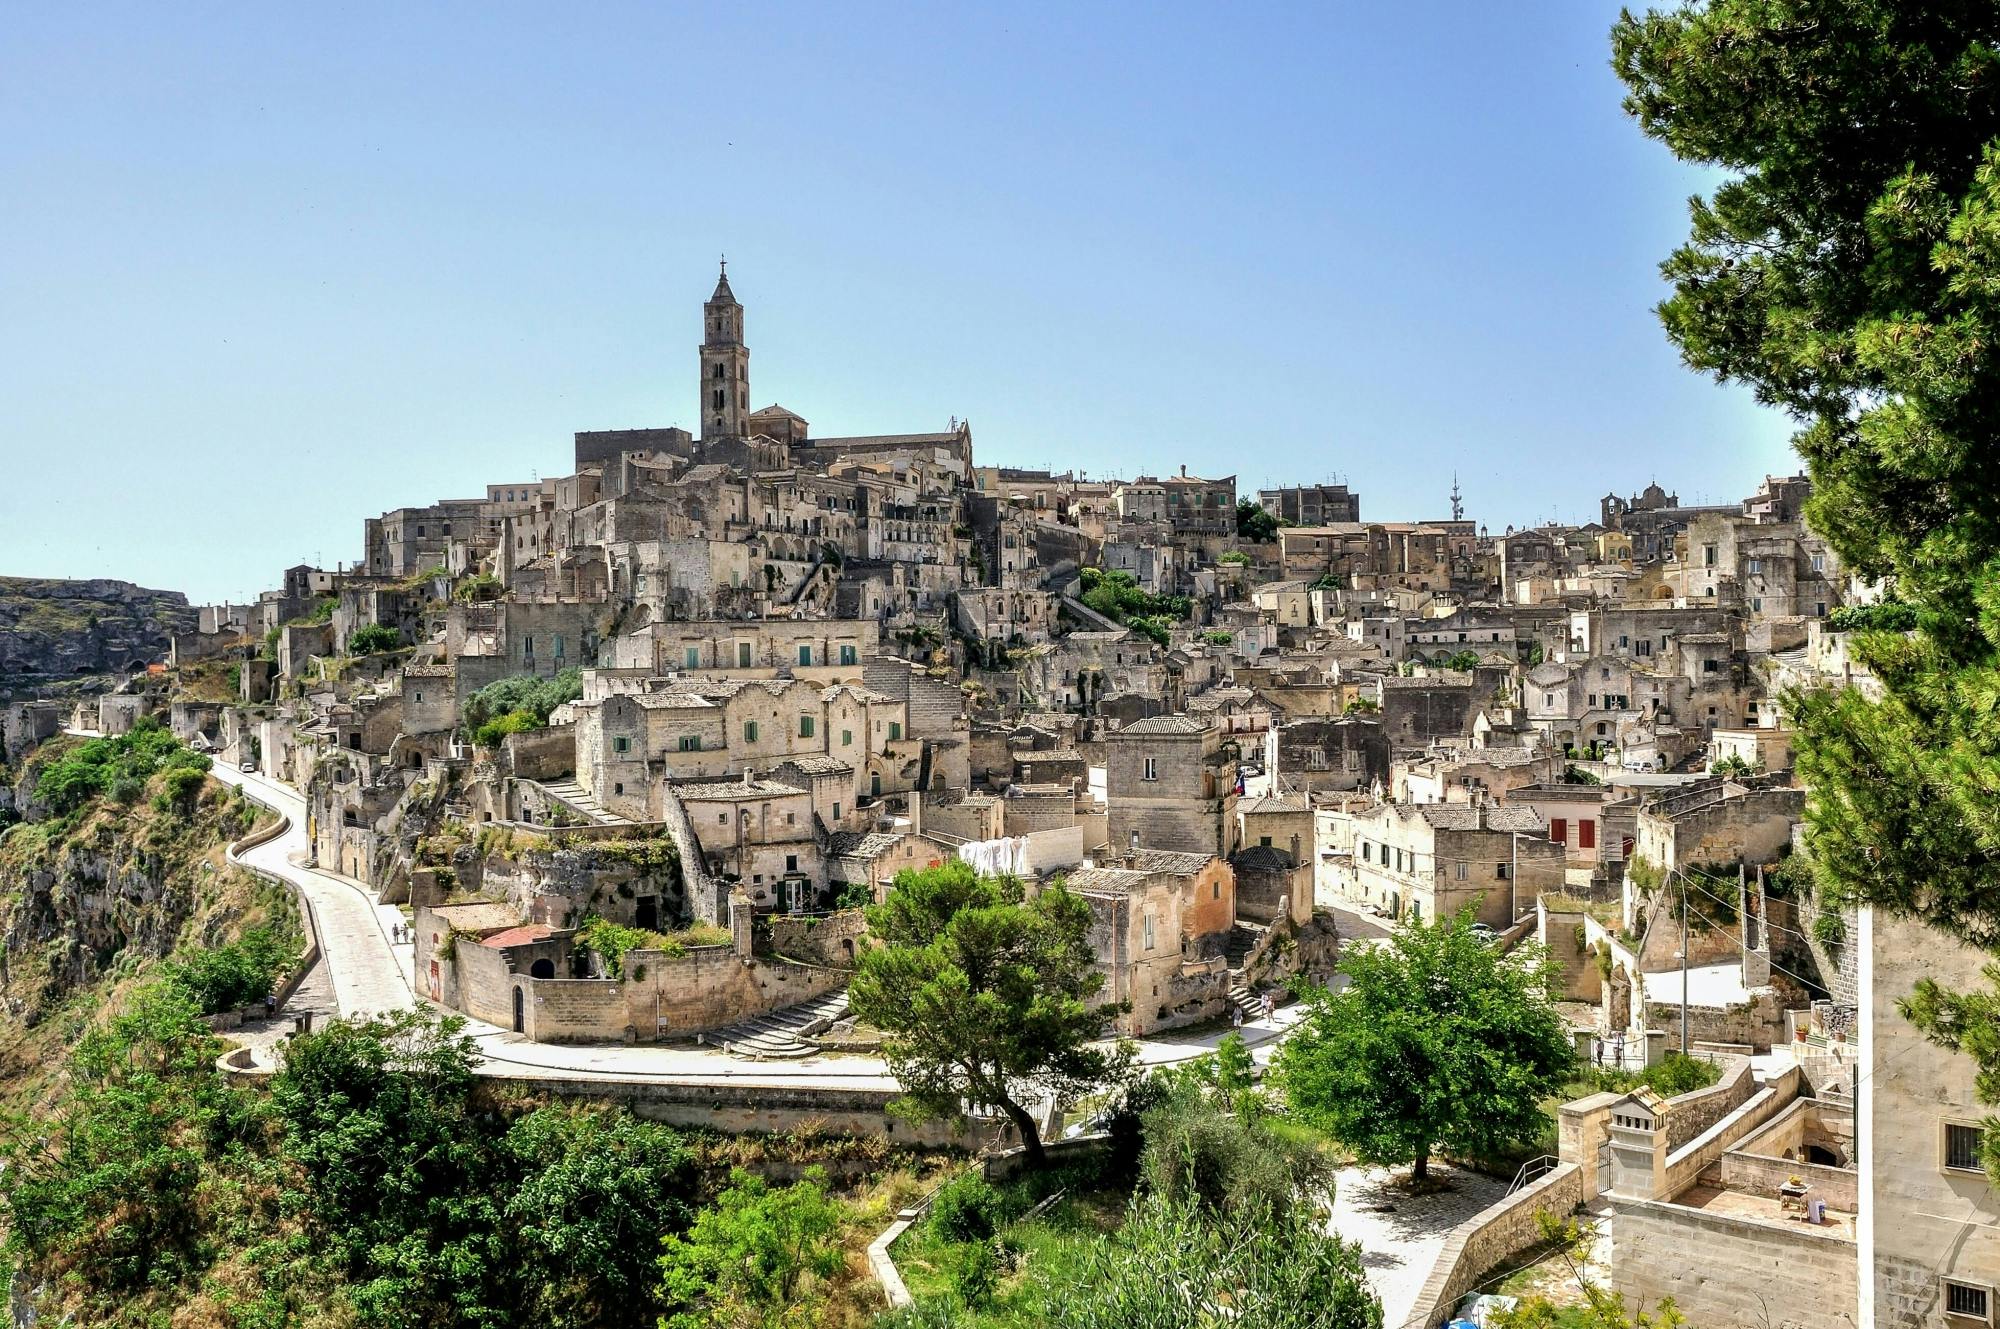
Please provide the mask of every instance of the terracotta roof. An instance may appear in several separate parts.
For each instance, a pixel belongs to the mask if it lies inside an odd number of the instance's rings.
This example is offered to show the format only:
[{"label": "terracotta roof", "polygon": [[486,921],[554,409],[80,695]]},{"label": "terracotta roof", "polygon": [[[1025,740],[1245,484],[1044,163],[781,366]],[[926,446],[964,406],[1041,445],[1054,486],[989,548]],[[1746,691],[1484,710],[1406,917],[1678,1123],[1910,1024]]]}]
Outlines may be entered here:
[{"label": "terracotta roof", "polygon": [[479,944],[489,948],[497,949],[543,941],[551,936],[554,929],[544,924],[523,924],[483,938]]},{"label": "terracotta roof", "polygon": [[1141,848],[1126,858],[1136,870],[1144,872],[1163,872],[1186,876],[1196,875],[1208,866],[1214,855],[1200,853]]}]

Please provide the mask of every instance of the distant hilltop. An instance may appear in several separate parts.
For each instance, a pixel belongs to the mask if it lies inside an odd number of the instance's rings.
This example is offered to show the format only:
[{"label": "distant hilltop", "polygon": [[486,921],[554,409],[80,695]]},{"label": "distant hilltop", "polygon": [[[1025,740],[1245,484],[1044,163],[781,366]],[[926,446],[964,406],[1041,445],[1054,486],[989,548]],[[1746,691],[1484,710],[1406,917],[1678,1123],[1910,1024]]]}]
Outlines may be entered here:
[{"label": "distant hilltop", "polygon": [[110,579],[67,580],[0,576],[0,690],[38,679],[61,678],[123,670],[166,659],[173,635],[195,631],[198,614],[181,592],[147,589],[126,581]]}]

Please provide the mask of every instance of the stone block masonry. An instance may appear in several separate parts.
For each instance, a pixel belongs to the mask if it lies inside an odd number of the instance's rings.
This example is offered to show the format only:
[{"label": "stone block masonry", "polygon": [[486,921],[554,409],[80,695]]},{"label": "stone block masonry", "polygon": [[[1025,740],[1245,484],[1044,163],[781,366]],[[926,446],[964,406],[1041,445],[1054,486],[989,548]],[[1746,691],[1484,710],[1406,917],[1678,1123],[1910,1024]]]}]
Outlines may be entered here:
[{"label": "stone block masonry", "polygon": [[1515,1256],[1542,1244],[1542,1216],[1564,1218],[1584,1203],[1584,1173],[1575,1163],[1565,1163],[1460,1225],[1446,1241],[1402,1329],[1431,1329],[1490,1271]]},{"label": "stone block masonry", "polygon": [[1670,1295],[1690,1324],[1712,1326],[1768,1326],[1772,1329],[1823,1329],[1848,1323],[1857,1303],[1857,1251],[1853,1242],[1835,1233],[1796,1223],[1777,1224],[1652,1201],[1620,1201],[1612,1225],[1614,1288],[1632,1304],[1651,1308]]}]

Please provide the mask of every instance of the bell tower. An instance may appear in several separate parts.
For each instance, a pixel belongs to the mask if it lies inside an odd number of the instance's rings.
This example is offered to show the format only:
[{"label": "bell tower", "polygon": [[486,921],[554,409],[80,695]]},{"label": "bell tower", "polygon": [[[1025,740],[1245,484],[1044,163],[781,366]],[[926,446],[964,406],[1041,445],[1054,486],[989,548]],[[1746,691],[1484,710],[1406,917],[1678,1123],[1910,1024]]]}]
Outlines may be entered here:
[{"label": "bell tower", "polygon": [[704,308],[704,339],[700,349],[700,436],[703,441],[746,436],[749,394],[748,371],[749,352],[744,342],[744,310],[734,297],[727,279],[725,258],[717,286]]}]

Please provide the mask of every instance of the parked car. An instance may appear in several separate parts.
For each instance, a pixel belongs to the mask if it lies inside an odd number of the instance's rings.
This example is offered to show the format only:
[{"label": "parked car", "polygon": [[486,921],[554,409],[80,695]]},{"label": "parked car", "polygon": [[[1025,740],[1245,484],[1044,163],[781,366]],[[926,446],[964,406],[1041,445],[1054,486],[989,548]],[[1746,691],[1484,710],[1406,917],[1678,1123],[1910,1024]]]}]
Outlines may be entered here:
[{"label": "parked car", "polygon": [[245,757],[239,763],[239,771],[246,773],[255,773],[257,769],[257,763],[255,759]]},{"label": "parked car", "polygon": [[1492,946],[1497,942],[1498,934],[1492,926],[1475,921],[1471,926],[1469,930],[1473,937],[1485,945]]}]

